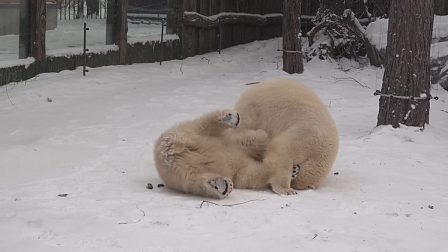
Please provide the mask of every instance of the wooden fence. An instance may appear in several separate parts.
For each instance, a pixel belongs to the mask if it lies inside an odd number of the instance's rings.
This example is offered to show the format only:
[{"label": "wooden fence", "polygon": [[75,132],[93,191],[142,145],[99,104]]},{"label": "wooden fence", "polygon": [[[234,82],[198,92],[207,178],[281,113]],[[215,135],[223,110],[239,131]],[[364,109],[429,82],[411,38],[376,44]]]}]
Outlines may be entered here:
[{"label": "wooden fence", "polygon": [[183,58],[215,51],[220,47],[225,48],[258,40],[263,40],[281,36],[282,8],[282,1],[278,0],[178,0],[177,4],[178,9],[177,14],[178,33],[181,40],[182,54]]}]

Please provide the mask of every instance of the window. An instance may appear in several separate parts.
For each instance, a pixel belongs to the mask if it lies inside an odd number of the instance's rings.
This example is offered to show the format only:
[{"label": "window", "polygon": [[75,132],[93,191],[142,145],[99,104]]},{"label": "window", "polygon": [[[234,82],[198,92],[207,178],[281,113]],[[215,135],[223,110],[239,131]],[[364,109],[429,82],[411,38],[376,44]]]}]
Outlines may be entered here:
[{"label": "window", "polygon": [[106,44],[106,27],[108,6],[113,5],[115,1],[99,0],[47,0],[47,21],[46,46],[47,54],[50,55],[61,53],[78,53],[82,51],[84,39],[84,21],[89,29],[86,34],[86,43],[89,48],[96,46],[101,46]]},{"label": "window", "polygon": [[0,61],[8,61],[12,60],[19,59],[19,42],[20,20],[20,0],[0,0]]},{"label": "window", "polygon": [[[166,34],[166,22],[168,10],[167,0],[128,0],[128,38],[147,37],[152,37],[153,39],[161,35],[162,31],[162,19],[165,24],[164,30],[164,34]],[[151,38],[147,39],[151,40]]]}]

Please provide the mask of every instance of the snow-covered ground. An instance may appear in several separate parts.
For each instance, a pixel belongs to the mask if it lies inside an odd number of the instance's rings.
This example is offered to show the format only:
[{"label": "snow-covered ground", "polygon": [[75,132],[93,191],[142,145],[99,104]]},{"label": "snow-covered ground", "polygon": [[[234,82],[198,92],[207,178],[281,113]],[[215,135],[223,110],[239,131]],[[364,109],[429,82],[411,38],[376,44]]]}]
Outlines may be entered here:
[{"label": "snow-covered ground", "polygon": [[[75,20],[58,20],[58,29],[46,31],[46,44],[47,54],[51,54],[55,50],[66,49],[83,48],[84,31],[83,28],[85,21],[89,29],[86,34],[86,45],[91,46],[106,45],[106,19],[79,19]],[[8,61],[18,59],[19,39],[19,35],[5,35],[0,37],[0,61]],[[160,35],[162,31],[162,27],[160,23],[148,24],[136,24],[128,22],[128,38],[147,37],[149,36]]]},{"label": "snow-covered ground", "polygon": [[[275,39],[225,49],[221,54],[211,53],[179,61],[164,62],[162,66],[155,64],[141,64],[90,69],[85,78],[80,70],[43,74],[31,80],[4,86],[0,90],[0,251],[308,251],[419,251],[446,251],[448,226],[448,92],[436,87],[432,93],[441,99],[431,102],[430,123],[423,132],[416,128],[375,127],[379,99],[371,94],[381,85],[382,71],[371,67],[360,67],[348,61],[332,63],[315,59],[306,64],[305,73],[300,75],[288,75],[281,70],[281,54],[277,50],[282,41]],[[215,109],[232,108],[241,93],[249,87],[245,83],[279,77],[290,77],[307,85],[321,97],[335,119],[340,135],[340,151],[332,171],[320,189],[313,191],[301,191],[295,196],[278,196],[267,190],[234,190],[227,199],[216,200],[181,194],[156,185],[162,183],[154,165],[152,151],[154,142],[161,133],[175,123],[194,118]],[[154,190],[145,189],[147,183],[153,183]]]}]

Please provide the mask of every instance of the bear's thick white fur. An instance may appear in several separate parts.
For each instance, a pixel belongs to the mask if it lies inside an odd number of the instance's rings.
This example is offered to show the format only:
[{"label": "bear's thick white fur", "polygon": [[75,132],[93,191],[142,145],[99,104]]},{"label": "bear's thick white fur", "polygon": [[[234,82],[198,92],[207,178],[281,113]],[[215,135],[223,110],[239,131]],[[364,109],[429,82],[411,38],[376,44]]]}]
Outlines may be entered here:
[{"label": "bear's thick white fur", "polygon": [[[263,164],[271,172],[269,183],[273,191],[280,194],[295,194],[294,189],[315,189],[322,183],[329,173],[336,158],[338,151],[339,141],[338,132],[333,119],[325,105],[315,93],[305,86],[295,81],[287,79],[278,79],[262,82],[250,88],[243,93],[237,102],[235,108],[243,119],[240,125],[240,130],[261,129],[267,132],[270,140]],[[290,170],[293,165],[300,165],[300,170],[296,179],[290,180]]]},{"label": "bear's thick white fur", "polygon": [[[210,113],[197,119],[176,125],[164,132],[157,140],[154,147],[154,159],[160,177],[168,187],[181,192],[204,196],[221,198],[226,196],[231,192],[233,184],[236,188],[267,188],[268,173],[264,171],[260,161],[267,145],[267,133],[262,130],[249,130],[242,132],[235,130],[239,122],[239,115],[234,111],[224,110]],[[288,173],[289,180],[291,180],[291,166]]]}]

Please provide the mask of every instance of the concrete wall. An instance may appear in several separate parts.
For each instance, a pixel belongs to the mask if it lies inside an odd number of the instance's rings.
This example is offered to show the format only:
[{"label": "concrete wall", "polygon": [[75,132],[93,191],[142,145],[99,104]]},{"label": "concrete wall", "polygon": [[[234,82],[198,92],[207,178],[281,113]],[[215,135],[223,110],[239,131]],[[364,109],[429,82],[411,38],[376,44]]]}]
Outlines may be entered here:
[{"label": "concrete wall", "polygon": [[[19,4],[0,4],[0,35],[8,35],[12,34],[17,35],[19,34],[20,6]],[[47,4],[47,25],[46,23],[47,30],[54,30],[57,26],[57,14],[59,5],[51,4]]]}]

